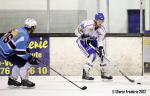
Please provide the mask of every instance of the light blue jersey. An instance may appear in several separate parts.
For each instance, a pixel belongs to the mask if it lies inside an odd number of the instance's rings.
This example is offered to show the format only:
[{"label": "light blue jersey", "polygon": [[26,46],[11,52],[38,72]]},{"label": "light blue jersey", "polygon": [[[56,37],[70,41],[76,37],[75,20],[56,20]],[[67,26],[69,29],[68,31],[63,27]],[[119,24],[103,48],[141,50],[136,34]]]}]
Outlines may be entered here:
[{"label": "light blue jersey", "polygon": [[30,54],[26,52],[26,50],[28,46],[28,44],[30,40],[29,34],[28,30],[24,27],[20,27],[15,29],[14,29],[8,32],[2,37],[0,39],[0,54],[4,57],[6,58],[14,54],[15,54],[20,57],[26,60],[28,60],[31,56]]}]

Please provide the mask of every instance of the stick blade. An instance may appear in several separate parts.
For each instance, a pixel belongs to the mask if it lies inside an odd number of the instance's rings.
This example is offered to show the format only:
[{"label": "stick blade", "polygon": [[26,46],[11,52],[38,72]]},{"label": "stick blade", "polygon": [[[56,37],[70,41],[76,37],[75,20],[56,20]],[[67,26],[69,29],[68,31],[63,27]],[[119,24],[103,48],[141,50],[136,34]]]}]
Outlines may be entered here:
[{"label": "stick blade", "polygon": [[135,81],[135,80],[130,79],[129,77],[124,74],[121,70],[118,71],[127,79],[132,83],[136,82]]},{"label": "stick blade", "polygon": [[80,89],[85,90],[88,88],[85,86]]},{"label": "stick blade", "polygon": [[135,80],[131,80],[130,78],[130,82],[133,83],[135,82]]}]

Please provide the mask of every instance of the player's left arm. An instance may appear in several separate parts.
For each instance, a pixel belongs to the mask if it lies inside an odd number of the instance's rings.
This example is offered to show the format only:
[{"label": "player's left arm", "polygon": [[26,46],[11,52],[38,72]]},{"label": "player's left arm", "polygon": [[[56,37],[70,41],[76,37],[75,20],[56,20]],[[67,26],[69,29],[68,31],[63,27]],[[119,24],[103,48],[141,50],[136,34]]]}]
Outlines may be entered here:
[{"label": "player's left arm", "polygon": [[106,37],[106,31],[103,25],[98,31],[98,39],[97,37],[98,44],[98,48],[97,49],[99,50],[97,50],[99,54],[98,54],[100,57],[104,55],[105,53],[103,46],[102,47],[101,43]]},{"label": "player's left arm", "polygon": [[105,39],[106,35],[106,31],[103,25],[102,27],[98,29],[98,37],[97,38],[98,42],[101,42]]}]

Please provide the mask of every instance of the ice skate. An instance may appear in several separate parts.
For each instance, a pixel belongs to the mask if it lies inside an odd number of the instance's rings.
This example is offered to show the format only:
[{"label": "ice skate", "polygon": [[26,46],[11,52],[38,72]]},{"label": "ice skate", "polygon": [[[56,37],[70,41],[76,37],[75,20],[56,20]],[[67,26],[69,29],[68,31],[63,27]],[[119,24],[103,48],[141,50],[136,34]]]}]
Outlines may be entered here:
[{"label": "ice skate", "polygon": [[11,86],[21,86],[21,83],[13,79],[12,80],[9,76],[8,83],[8,85]]},{"label": "ice skate", "polygon": [[106,74],[106,72],[102,72],[101,70],[101,77],[102,79],[106,79],[110,80],[114,78],[110,75]]},{"label": "ice skate", "polygon": [[83,71],[82,79],[89,80],[94,80],[94,78],[89,76],[89,73],[86,72],[84,68]]},{"label": "ice skate", "polygon": [[36,84],[28,80],[22,80],[21,83],[22,86],[30,87],[34,87],[35,85]]}]

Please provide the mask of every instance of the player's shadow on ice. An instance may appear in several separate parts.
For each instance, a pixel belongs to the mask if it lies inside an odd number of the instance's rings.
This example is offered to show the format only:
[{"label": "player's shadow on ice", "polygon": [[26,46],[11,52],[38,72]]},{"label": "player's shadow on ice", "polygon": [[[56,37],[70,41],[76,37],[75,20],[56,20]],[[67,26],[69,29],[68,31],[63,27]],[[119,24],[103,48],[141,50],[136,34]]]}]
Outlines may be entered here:
[{"label": "player's shadow on ice", "polygon": [[0,88],[0,91],[5,90],[16,90],[25,89],[35,89],[35,87],[31,87],[31,88],[30,87],[26,87],[20,86],[21,87],[13,86],[8,86],[5,88]]},{"label": "player's shadow on ice", "polygon": [[102,79],[100,80],[103,82],[113,82],[113,78],[112,80]]}]

